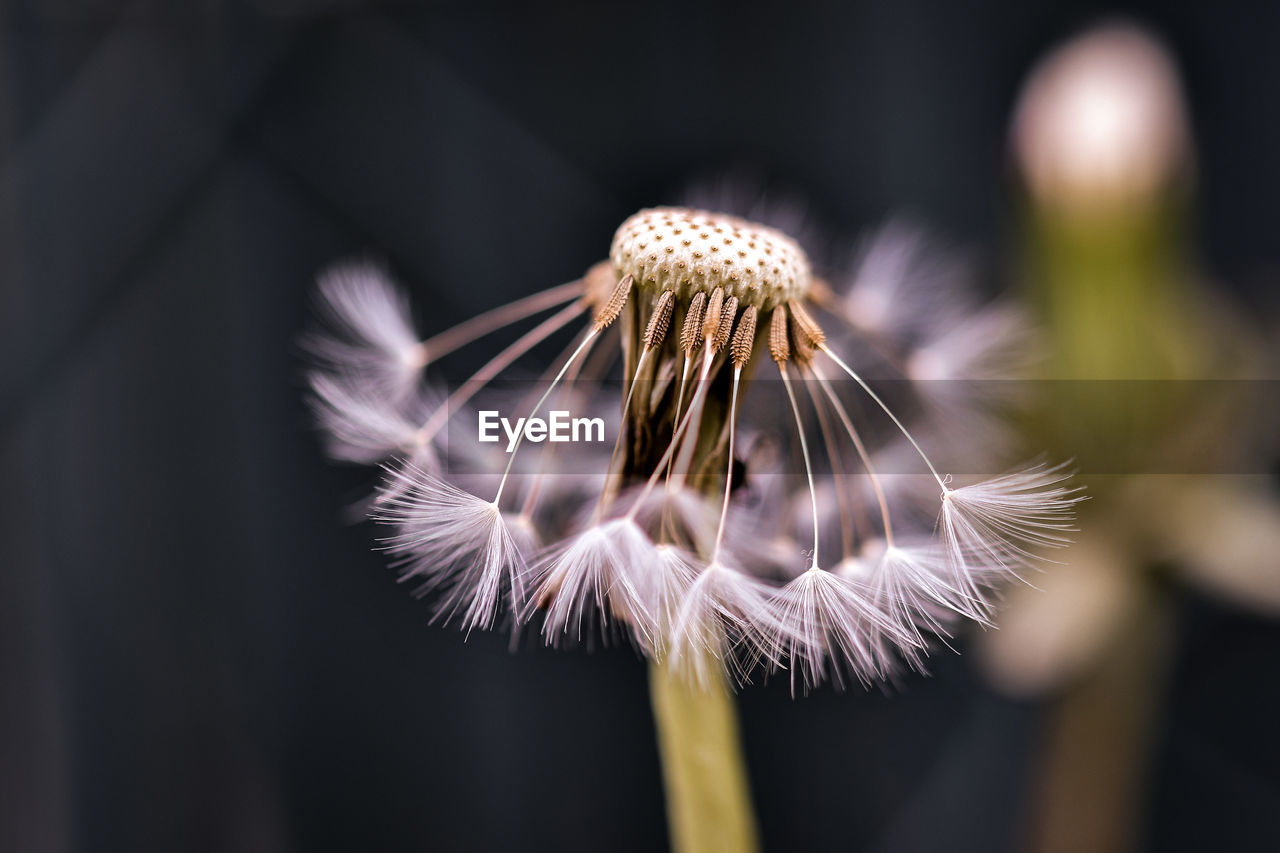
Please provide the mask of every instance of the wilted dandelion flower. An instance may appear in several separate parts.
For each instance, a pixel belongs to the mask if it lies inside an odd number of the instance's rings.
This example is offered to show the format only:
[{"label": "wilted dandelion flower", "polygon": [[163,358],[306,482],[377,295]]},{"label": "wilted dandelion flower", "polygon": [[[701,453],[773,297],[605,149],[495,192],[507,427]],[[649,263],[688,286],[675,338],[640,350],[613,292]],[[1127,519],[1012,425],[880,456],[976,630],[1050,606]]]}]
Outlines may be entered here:
[{"label": "wilted dandelion flower", "polygon": [[[1040,466],[959,487],[936,467],[904,420],[851,364],[846,342],[873,335],[879,352],[893,346],[894,317],[912,329],[909,346],[892,361],[907,366],[929,357],[935,373],[999,350],[995,340],[961,334],[967,319],[950,293],[937,295],[948,316],[929,324],[927,283],[867,279],[877,269],[908,277],[914,269],[903,233],[890,231],[846,296],[814,277],[806,252],[780,230],[724,214],[680,207],[637,212],[616,231],[609,257],[578,280],[513,302],[424,341],[413,331],[404,297],[377,269],[345,267],[321,279],[329,329],[308,341],[321,363],[310,376],[315,406],[335,457],[358,462],[385,460],[388,473],[370,514],[393,529],[386,542],[404,577],[432,596],[437,616],[470,629],[494,627],[504,612],[518,625],[539,617],[544,641],[557,645],[622,632],[645,654],[704,684],[727,672],[742,681],[759,668],[789,667],[793,684],[808,686],[825,679],[868,683],[889,677],[900,661],[919,668],[930,645],[961,620],[990,621],[993,590],[1036,560],[1042,549],[1064,544],[1076,497],[1061,467]],[[532,420],[569,389],[608,394],[597,365],[622,356],[621,426],[611,454],[593,461],[592,474],[576,470],[591,451],[525,446],[529,431],[512,433],[508,446],[445,465],[445,431],[485,389],[537,345],[573,324],[582,327],[570,348],[518,414]],[[806,532],[797,539],[780,520],[791,498],[751,500],[755,484],[740,434],[755,430],[744,405],[753,376],[781,379],[779,405],[799,453]],[[902,439],[934,486],[933,523],[897,512],[862,422],[869,410]],[[432,390],[426,376],[435,361],[494,332],[547,314],[448,393]],[[799,568],[771,556],[787,550],[805,557]]]}]

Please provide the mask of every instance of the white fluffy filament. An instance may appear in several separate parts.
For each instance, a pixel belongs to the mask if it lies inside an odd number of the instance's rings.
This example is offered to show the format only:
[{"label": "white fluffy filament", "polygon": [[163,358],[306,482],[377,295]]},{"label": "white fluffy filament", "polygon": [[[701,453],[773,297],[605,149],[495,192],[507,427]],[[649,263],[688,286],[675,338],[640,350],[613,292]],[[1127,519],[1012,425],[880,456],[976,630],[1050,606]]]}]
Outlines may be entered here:
[{"label": "white fluffy filament", "polygon": [[610,613],[628,626],[643,649],[653,647],[657,623],[645,599],[654,597],[647,574],[659,561],[655,546],[633,520],[624,518],[592,526],[572,539],[564,548],[552,552],[543,558],[538,592],[532,603],[545,605],[547,611],[542,631],[545,641],[554,644],[565,638],[581,640],[583,623],[593,603],[602,623],[607,623]]},{"label": "white fluffy filament", "polygon": [[525,563],[507,519],[494,504],[473,496],[409,464],[388,471],[386,498],[378,503],[373,519],[394,525],[397,533],[388,539],[388,550],[399,557],[403,580],[421,579],[418,595],[443,590],[444,594],[436,606],[436,617],[447,621],[460,612],[463,628],[491,628],[505,594],[514,613],[523,606]]},{"label": "white fluffy filament", "polygon": [[739,681],[746,681],[751,670],[761,661],[774,665],[780,663],[781,655],[777,640],[781,633],[779,621],[772,610],[771,587],[722,563],[713,563],[702,570],[687,591],[671,631],[669,660],[673,670],[695,685],[706,687],[714,683],[716,670],[725,671]]},{"label": "white fluffy filament", "polygon": [[426,361],[411,321],[407,299],[383,271],[373,264],[355,263],[336,267],[320,276],[318,288],[323,310],[337,334],[319,333],[308,337],[305,342],[308,349],[330,368],[358,380],[376,392],[377,396],[401,402],[413,391]]},{"label": "white fluffy filament", "polygon": [[831,571],[811,567],[776,593],[773,608],[781,622],[777,643],[789,659],[793,693],[799,684],[806,690],[826,678],[829,657],[831,676],[838,686],[843,686],[846,674],[865,684],[882,675],[884,654],[878,647],[885,637],[895,644],[909,642],[909,631],[876,606],[872,592],[861,583]]},{"label": "white fluffy filament", "polygon": [[333,458],[364,464],[373,464],[398,453],[408,453],[428,462],[431,445],[419,445],[416,425],[404,414],[404,406],[372,392],[353,377],[340,377],[324,371],[311,371],[307,378],[313,393],[312,407],[325,434],[327,451]]},{"label": "white fluffy filament", "polygon": [[1041,558],[1037,551],[1064,546],[1069,543],[1074,506],[1083,499],[1078,490],[1065,486],[1064,482],[1070,475],[1066,467],[1037,464],[1026,469],[1009,473],[984,482],[946,490],[943,496],[939,527],[949,558],[952,575],[951,582],[968,598],[976,602],[983,601],[982,588],[1010,576],[1017,577],[1020,570],[1032,565]]}]

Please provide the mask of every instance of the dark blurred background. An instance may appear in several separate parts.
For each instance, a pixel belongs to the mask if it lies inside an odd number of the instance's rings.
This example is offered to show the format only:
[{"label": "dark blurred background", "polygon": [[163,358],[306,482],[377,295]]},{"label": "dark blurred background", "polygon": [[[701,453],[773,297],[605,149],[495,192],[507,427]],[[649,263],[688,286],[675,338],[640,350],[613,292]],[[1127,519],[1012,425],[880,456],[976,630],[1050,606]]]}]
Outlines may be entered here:
[{"label": "dark blurred background", "polygon": [[[668,14],[657,4],[384,6],[280,0],[176,3],[6,2],[0,21],[0,818],[0,851],[656,850],[667,842],[643,662],[627,651],[508,654],[505,637],[439,630],[371,550],[372,531],[343,520],[371,475],[326,463],[304,406],[297,336],[308,320],[314,273],[334,260],[361,254],[384,260],[413,292],[429,332],[515,296],[572,278],[605,254],[614,227],[637,207],[671,200],[688,181],[728,167],[750,169],[801,194],[828,225],[854,232],[903,210],[990,258],[1009,237],[1007,126],[1019,84],[1039,54],[1113,8],[1086,3],[925,2],[690,5]],[[793,702],[785,680],[740,694],[748,758],[766,849],[997,851],[1021,849],[1045,708],[999,697],[977,679],[970,656],[938,655],[933,679],[912,678],[891,694],[823,691]],[[1161,704],[1140,815],[1144,850],[1280,850],[1279,625],[1187,590],[1177,591],[1175,652]],[[1203,267],[1249,308],[1274,304],[1280,213],[1280,5],[1183,2],[1124,7],[1170,43],[1186,79],[1199,158],[1197,234]]]}]

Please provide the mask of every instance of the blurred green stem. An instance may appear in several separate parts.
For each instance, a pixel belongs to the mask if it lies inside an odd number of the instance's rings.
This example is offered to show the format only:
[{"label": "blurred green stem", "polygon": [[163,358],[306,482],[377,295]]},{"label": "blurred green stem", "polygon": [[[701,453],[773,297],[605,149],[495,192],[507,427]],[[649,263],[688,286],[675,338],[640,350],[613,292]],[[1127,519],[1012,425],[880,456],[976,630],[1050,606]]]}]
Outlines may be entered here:
[{"label": "blurred green stem", "polygon": [[663,772],[671,846],[674,853],[698,853],[717,851],[749,853],[758,850],[758,841],[733,697],[722,677],[709,688],[694,687],[659,662],[651,662],[649,671],[651,699]]}]

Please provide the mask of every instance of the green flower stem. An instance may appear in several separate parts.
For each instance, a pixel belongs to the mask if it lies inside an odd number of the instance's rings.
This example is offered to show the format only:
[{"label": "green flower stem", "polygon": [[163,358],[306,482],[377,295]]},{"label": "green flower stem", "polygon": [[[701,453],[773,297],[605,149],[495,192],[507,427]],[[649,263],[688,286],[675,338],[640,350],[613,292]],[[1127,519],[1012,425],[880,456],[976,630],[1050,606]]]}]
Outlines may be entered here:
[{"label": "green flower stem", "polygon": [[651,699],[663,772],[671,846],[674,853],[750,853],[759,847],[733,697],[723,678],[709,689],[694,687],[659,662],[649,664]]}]

